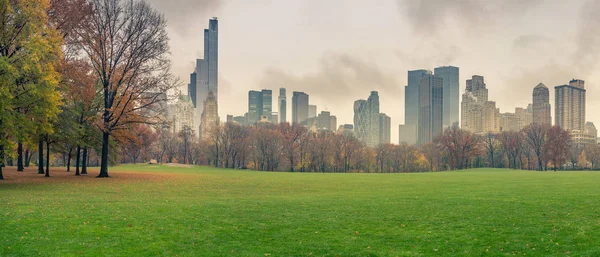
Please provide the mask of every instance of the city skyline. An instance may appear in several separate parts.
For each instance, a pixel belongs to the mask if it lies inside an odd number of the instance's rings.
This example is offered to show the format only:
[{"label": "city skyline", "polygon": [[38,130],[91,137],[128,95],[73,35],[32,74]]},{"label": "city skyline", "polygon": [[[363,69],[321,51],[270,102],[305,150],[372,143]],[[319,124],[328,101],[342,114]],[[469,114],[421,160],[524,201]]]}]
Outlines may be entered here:
[{"label": "city skyline", "polygon": [[[472,6],[465,8],[462,1],[453,6],[444,2],[439,17],[427,20],[422,11],[436,1],[422,1],[422,7],[407,1],[382,1],[375,5],[348,0],[342,9],[335,2],[319,5],[314,1],[284,3],[213,1],[189,4],[198,7],[204,7],[200,13],[173,9],[155,0],[151,2],[161,8],[170,22],[168,30],[172,31],[172,43],[174,70],[180,77],[189,76],[194,58],[202,58],[202,37],[189,32],[198,31],[205,26],[207,19],[217,15],[220,21],[220,116],[242,112],[237,105],[246,99],[245,92],[254,88],[268,88],[274,90],[284,86],[290,91],[304,91],[311,95],[311,103],[336,114],[340,123],[352,123],[352,101],[373,90],[380,91],[383,108],[392,119],[392,142],[397,142],[397,127],[404,119],[404,87],[407,83],[405,74],[407,70],[453,65],[461,68],[460,95],[464,94],[465,80],[475,73],[485,76],[500,112],[512,112],[516,106],[525,107],[530,103],[531,88],[541,82],[552,88],[574,78],[586,80],[588,89],[588,109],[600,108],[600,104],[592,100],[600,96],[596,88],[600,78],[592,72],[597,63],[597,36],[586,37],[584,33],[597,28],[598,20],[588,10],[598,10],[598,4],[591,1],[557,1],[510,3],[508,7],[490,6],[483,1],[473,1]],[[567,19],[550,29],[543,26],[565,13],[573,13],[576,18]],[[370,30],[369,38],[356,36],[356,31]],[[590,112],[587,120],[598,123],[599,117]],[[325,9],[335,9],[326,16],[314,17]],[[299,46],[292,38],[303,36],[304,46]],[[482,29],[496,32],[481,35]],[[554,98],[554,90],[550,90],[551,105]],[[350,11],[357,8],[363,10],[360,14]],[[449,29],[441,29],[444,24],[452,25]],[[462,7],[469,15],[459,14]],[[368,19],[366,14],[377,14]],[[415,38],[407,42],[406,37]],[[338,95],[331,92],[344,92]]]}]

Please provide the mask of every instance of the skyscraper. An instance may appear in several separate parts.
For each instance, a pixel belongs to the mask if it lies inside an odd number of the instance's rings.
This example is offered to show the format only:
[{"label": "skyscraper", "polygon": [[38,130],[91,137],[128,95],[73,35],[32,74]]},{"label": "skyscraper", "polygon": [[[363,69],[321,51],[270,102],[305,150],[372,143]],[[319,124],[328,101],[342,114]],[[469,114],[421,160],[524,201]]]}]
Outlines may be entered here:
[{"label": "skyscraper", "polygon": [[566,130],[577,130],[582,131],[584,130],[586,110],[585,108],[586,100],[586,91],[584,87],[584,80],[575,80],[570,81],[569,85],[564,85],[555,87],[555,125],[556,125]]},{"label": "skyscraper", "polygon": [[319,130],[334,131],[337,127],[337,120],[336,116],[332,115],[331,114],[331,113],[327,111],[323,111],[318,115],[317,119],[317,123],[316,128]]},{"label": "skyscraper", "polygon": [[434,75],[429,74],[421,77],[419,92],[419,116],[417,145],[421,146],[432,141],[436,137],[442,133],[443,127],[443,79]]},{"label": "skyscraper", "polygon": [[212,129],[219,124],[218,109],[218,104],[215,96],[211,90],[208,95],[207,99],[204,101],[203,106],[204,104],[203,112],[201,116],[200,134],[200,138],[205,139],[209,137]]},{"label": "skyscraper", "polygon": [[191,79],[188,90],[188,94],[191,97],[196,109],[195,122],[197,128],[201,120],[201,115],[204,111],[204,102],[207,98],[210,92],[212,92],[218,104],[218,22],[217,18],[209,19],[209,28],[204,30],[204,59],[197,59],[195,72],[190,75],[190,79]]},{"label": "skyscraper", "polygon": [[461,124],[461,128],[476,133],[500,132],[500,116],[499,111],[494,101],[488,101],[488,91],[483,76],[474,75],[466,84],[466,90],[462,97]]},{"label": "skyscraper", "polygon": [[197,73],[195,72],[190,74],[190,82],[188,85],[188,96],[190,99],[192,103],[194,108],[197,108],[196,97],[197,97],[196,93],[197,85]]},{"label": "skyscraper", "polygon": [[260,114],[260,116],[266,116],[267,120],[272,123],[273,123],[272,116],[272,90],[263,89],[261,92],[262,100],[262,110]]},{"label": "skyscraper", "polygon": [[317,106],[315,105],[309,105],[308,119],[309,118],[317,117]]},{"label": "skyscraper", "polygon": [[378,92],[376,91],[372,91],[368,99],[369,100],[359,100],[355,101],[354,106],[354,125],[357,137],[362,141],[368,146],[373,147],[377,146],[380,142],[379,119],[379,114],[380,106]]},{"label": "skyscraper", "polygon": [[282,123],[287,121],[287,106],[286,89],[284,88],[280,88],[280,93],[278,99],[279,116],[280,118],[279,122]]},{"label": "skyscraper", "polygon": [[549,90],[543,83],[539,83],[533,90],[533,123],[545,126],[551,126],[551,106],[549,100]]},{"label": "skyscraper", "polygon": [[411,71],[408,71],[408,82],[405,88],[405,125],[418,125],[419,97],[418,95],[419,91],[420,80],[423,75],[432,74],[432,72],[428,70],[415,70]]},{"label": "skyscraper", "polygon": [[263,89],[262,91],[249,91],[248,110],[248,125],[252,125],[259,121],[263,120],[269,122],[275,122],[272,117],[272,90]]},{"label": "skyscraper", "polygon": [[442,66],[434,69],[434,74],[439,77],[443,79],[443,127],[449,127],[455,124],[458,125],[459,123],[459,111],[460,101],[459,97],[460,93],[459,82],[459,68],[451,66]]},{"label": "skyscraper", "polygon": [[368,137],[368,129],[369,115],[368,102],[362,99],[354,101],[354,119],[353,117],[354,125],[354,129],[356,137],[361,141],[365,142]]},{"label": "skyscraper", "polygon": [[303,92],[295,92],[297,91],[293,92],[292,101],[292,123],[298,123],[300,124],[307,120],[309,111],[309,95]]},{"label": "skyscraper", "polygon": [[380,144],[387,144],[391,143],[391,118],[384,113],[380,113],[379,116],[379,132]]},{"label": "skyscraper", "polygon": [[413,124],[409,125],[399,125],[399,144],[404,143],[406,143],[410,145],[415,145],[417,142],[417,126]]}]

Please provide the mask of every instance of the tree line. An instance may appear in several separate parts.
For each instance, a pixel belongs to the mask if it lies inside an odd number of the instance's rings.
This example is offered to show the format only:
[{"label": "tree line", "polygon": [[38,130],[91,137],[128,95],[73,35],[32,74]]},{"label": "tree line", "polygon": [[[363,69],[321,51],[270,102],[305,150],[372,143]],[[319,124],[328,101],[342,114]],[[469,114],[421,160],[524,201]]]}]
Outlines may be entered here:
[{"label": "tree line", "polygon": [[432,142],[419,147],[403,143],[398,145],[390,144],[383,144],[373,148],[367,146],[355,137],[352,132],[312,131],[301,125],[285,123],[278,124],[262,123],[251,126],[243,126],[232,122],[213,126],[208,139],[198,140],[191,128],[187,127],[177,134],[164,130],[138,129],[148,133],[141,142],[130,142],[131,146],[125,145],[123,149],[139,149],[139,151],[124,150],[120,158],[122,162],[138,162],[152,159],[166,163],[179,163],[195,165],[208,165],[224,168],[251,169],[265,171],[318,172],[418,172],[455,170],[486,167],[535,170],[584,169],[596,169],[600,154],[600,146],[593,144],[582,148],[573,144],[568,132],[558,127],[546,127],[533,124],[520,131],[507,131],[495,134],[491,133],[480,135],[455,127],[448,128]]},{"label": "tree line", "polygon": [[18,171],[22,171],[36,158],[39,173],[50,175],[51,152],[62,154],[70,167],[71,160],[75,158],[76,176],[86,172],[87,161],[91,152],[99,153],[100,177],[108,177],[108,166],[120,150],[119,146],[135,137],[134,128],[140,124],[161,124],[160,103],[167,100],[158,93],[168,92],[178,84],[170,72],[169,49],[165,17],[143,0],[0,0],[0,179],[3,179],[2,168],[16,162]]}]

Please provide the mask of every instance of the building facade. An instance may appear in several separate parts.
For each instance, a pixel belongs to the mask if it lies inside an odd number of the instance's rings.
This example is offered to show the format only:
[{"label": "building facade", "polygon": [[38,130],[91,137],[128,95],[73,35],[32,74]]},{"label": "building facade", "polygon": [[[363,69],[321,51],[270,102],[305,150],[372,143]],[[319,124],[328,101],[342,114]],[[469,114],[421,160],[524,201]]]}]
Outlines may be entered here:
[{"label": "building facade", "polygon": [[218,102],[218,18],[213,18],[209,20],[209,28],[204,30],[204,55],[203,59],[197,59],[195,71],[190,76],[190,82],[188,85],[188,95],[190,96],[195,107],[195,127],[199,127],[202,119],[201,116],[204,111],[204,103],[211,91],[216,101]]},{"label": "building facade", "polygon": [[552,126],[551,110],[551,106],[549,100],[549,90],[543,83],[539,83],[533,90],[533,123],[548,127]]},{"label": "building facade", "polygon": [[309,95],[303,92],[295,92],[297,91],[293,92],[292,101],[292,123],[296,123],[301,124],[307,120],[308,119],[309,109]]},{"label": "building facade", "polygon": [[188,96],[180,96],[175,103],[170,106],[171,126],[171,131],[173,134],[177,134],[182,131],[184,127],[188,127],[197,132],[197,129],[194,128],[194,107],[190,97]]},{"label": "building facade", "polygon": [[248,102],[247,124],[254,124],[260,120],[260,117],[262,113],[262,95],[260,91],[256,91],[252,90],[253,91],[249,91]]},{"label": "building facade", "polygon": [[286,89],[284,88],[280,88],[280,93],[278,98],[279,118],[279,122],[282,123],[287,121],[287,104]]},{"label": "building facade", "polygon": [[317,117],[317,106],[315,105],[309,105],[308,119],[309,118]]},{"label": "building facade", "polygon": [[442,66],[434,69],[434,75],[442,78],[443,82],[443,127],[445,128],[450,127],[454,125],[458,125],[460,116],[459,110],[460,104],[460,97],[459,74],[459,68],[452,66]]},{"label": "building facade", "polygon": [[556,125],[568,131],[575,130],[583,131],[586,119],[586,92],[583,80],[575,80],[570,81],[569,85],[564,85],[555,87],[555,125]]},{"label": "building facade", "polygon": [[425,144],[433,141],[433,139],[441,134],[443,130],[443,79],[437,76],[429,74],[422,77],[421,78],[419,90],[419,116],[417,145],[421,146]]},{"label": "building facade", "polygon": [[421,77],[425,75],[432,74],[432,72],[428,70],[415,70],[411,71],[408,71],[408,82],[406,87],[405,85],[405,125],[418,125],[419,99],[419,91],[420,81]]},{"label": "building facade", "polygon": [[417,126],[415,125],[409,125],[403,124],[405,125],[399,125],[399,144],[405,143],[411,145],[416,145],[417,141]]},{"label": "building facade", "polygon": [[211,130],[215,127],[219,125],[218,104],[215,95],[210,91],[207,98],[204,102],[204,111],[201,116],[200,137],[202,139],[206,139],[210,136]]},{"label": "building facade", "polygon": [[380,113],[379,116],[379,134],[380,144],[387,144],[391,143],[391,118],[387,115],[384,113]]},{"label": "building facade", "polygon": [[500,131],[500,113],[494,101],[488,101],[488,90],[484,81],[484,77],[476,75],[466,82],[466,90],[462,97],[461,107],[461,128],[476,133],[482,134],[491,132],[492,133],[496,133]]}]

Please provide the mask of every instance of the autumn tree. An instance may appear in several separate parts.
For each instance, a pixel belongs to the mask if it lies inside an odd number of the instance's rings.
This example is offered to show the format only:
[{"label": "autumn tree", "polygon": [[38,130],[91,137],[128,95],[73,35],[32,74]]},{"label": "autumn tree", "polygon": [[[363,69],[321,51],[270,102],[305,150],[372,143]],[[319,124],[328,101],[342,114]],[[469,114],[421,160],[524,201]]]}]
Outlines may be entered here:
[{"label": "autumn tree", "polygon": [[61,40],[56,30],[48,26],[48,18],[46,11],[49,7],[48,2],[28,0],[20,1],[0,0],[0,153],[0,179],[3,179],[2,170],[6,153],[11,153],[14,147],[13,140],[22,141],[42,132],[51,133],[50,121],[56,118],[60,101],[60,97],[56,89],[60,77],[56,67],[61,54],[60,50]]},{"label": "autumn tree", "polygon": [[499,138],[501,145],[507,155],[509,162],[509,168],[518,169],[517,163],[522,164],[518,162],[519,158],[522,153],[522,135],[520,132],[510,131],[504,131],[500,134]]},{"label": "autumn tree", "polygon": [[600,146],[597,144],[590,144],[585,147],[586,159],[590,162],[591,166],[591,169],[596,169],[596,165],[600,160]]},{"label": "autumn tree", "polygon": [[178,136],[179,136],[181,144],[180,145],[181,160],[183,164],[187,164],[191,161],[190,160],[191,149],[194,142],[193,140],[196,138],[195,134],[191,127],[187,126],[184,126],[182,130],[180,131]]},{"label": "autumn tree", "polygon": [[443,134],[438,139],[441,148],[448,153],[450,168],[453,169],[462,169],[467,168],[468,161],[469,161],[481,151],[481,139],[472,133],[472,132],[461,129],[457,126],[453,126],[444,130]]},{"label": "autumn tree", "polygon": [[163,94],[173,87],[170,70],[168,38],[166,30],[166,21],[163,15],[152,8],[147,2],[138,0],[90,0],[93,11],[88,24],[77,32],[81,45],[93,70],[95,76],[100,85],[103,103],[100,127],[102,134],[101,164],[99,177],[108,177],[108,167],[109,139],[116,130],[126,129],[129,124],[142,123],[157,123],[160,112],[148,110],[161,105],[166,99]]},{"label": "autumn tree", "polygon": [[554,172],[558,169],[563,167],[568,157],[570,152],[571,138],[568,132],[557,126],[554,126],[547,131],[547,136],[546,141],[544,145],[543,153],[552,163],[554,167]]}]

